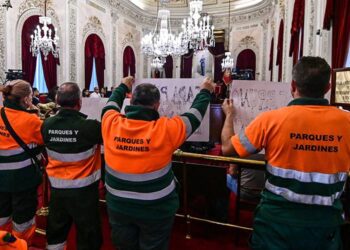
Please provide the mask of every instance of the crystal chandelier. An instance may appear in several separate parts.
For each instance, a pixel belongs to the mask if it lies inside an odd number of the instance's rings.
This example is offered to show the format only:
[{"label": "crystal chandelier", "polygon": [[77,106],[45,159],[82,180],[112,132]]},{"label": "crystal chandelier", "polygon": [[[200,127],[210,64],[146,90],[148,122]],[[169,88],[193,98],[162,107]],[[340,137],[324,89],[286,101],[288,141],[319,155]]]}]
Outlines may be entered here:
[{"label": "crystal chandelier", "polygon": [[189,49],[193,49],[195,51],[204,49],[208,47],[215,47],[214,26],[210,26],[210,19],[209,15],[203,16],[202,18],[201,13],[203,4],[203,0],[193,0],[189,3],[190,9],[190,16],[186,19],[183,20],[182,28],[183,32],[183,39],[188,42]]},{"label": "crystal chandelier", "polygon": [[234,61],[232,57],[231,56],[231,52],[225,52],[225,56],[226,56],[222,61],[221,65],[223,72],[226,68],[227,69],[233,70],[232,69],[234,66]]},{"label": "crystal chandelier", "polygon": [[6,8],[7,11],[9,8],[12,8],[12,5],[10,0],[6,0],[1,6],[1,7]]},{"label": "crystal chandelier", "polygon": [[[151,32],[143,37],[141,41],[141,49],[144,54],[151,56],[165,58],[169,55],[176,56],[180,56],[188,52],[187,41],[183,39],[182,33],[177,36],[171,33],[170,19],[170,11],[166,9],[160,9],[158,13],[157,21],[154,32]],[[159,23],[159,31],[158,28],[158,21]]]},{"label": "crystal chandelier", "polygon": [[153,59],[151,63],[151,68],[160,70],[161,69],[162,69],[165,62],[163,58],[161,59],[158,57],[157,57]]},{"label": "crystal chandelier", "polygon": [[31,41],[30,50],[31,51],[33,56],[37,56],[42,52],[44,56],[44,59],[47,60],[47,56],[51,51],[53,55],[56,59],[59,55],[59,46],[58,44],[59,38],[57,34],[57,28],[55,28],[55,30],[54,34],[55,34],[54,38],[52,38],[52,30],[47,26],[52,24],[51,23],[51,18],[46,16],[46,4],[47,0],[45,0],[45,7],[44,16],[39,17],[39,23],[44,25],[41,29],[39,24],[36,29],[34,31],[34,36],[32,33],[31,37]]},{"label": "crystal chandelier", "polygon": [[230,46],[229,47],[230,41],[230,4],[231,0],[229,0],[229,5],[228,26],[228,48],[226,53],[225,51],[225,58],[223,58],[221,65],[223,71],[226,71],[224,70],[229,69],[231,72],[234,66],[234,61],[232,57],[231,56],[231,52],[229,52]]}]

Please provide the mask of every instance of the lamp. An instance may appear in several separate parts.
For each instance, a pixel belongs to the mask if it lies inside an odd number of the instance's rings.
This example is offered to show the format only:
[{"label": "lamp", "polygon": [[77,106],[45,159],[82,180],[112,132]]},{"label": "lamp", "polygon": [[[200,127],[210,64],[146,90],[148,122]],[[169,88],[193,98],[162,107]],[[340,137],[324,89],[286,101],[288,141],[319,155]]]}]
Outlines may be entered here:
[{"label": "lamp", "polygon": [[225,57],[222,61],[221,66],[223,71],[225,71],[227,69],[231,71],[231,73],[234,66],[234,61],[232,57],[231,58],[230,46],[229,47],[230,41],[230,4],[231,0],[229,0],[229,7],[228,24],[228,45],[227,52],[225,52]]},{"label": "lamp", "polygon": [[203,4],[203,0],[193,0],[189,3],[190,9],[190,16],[186,19],[183,20],[182,28],[183,32],[183,39],[188,42],[189,49],[193,49],[195,51],[204,49],[208,47],[215,47],[214,26],[210,26],[210,19],[209,15],[201,16],[201,13]]},{"label": "lamp", "polygon": [[44,7],[44,16],[39,17],[39,23],[44,25],[41,29],[39,24],[36,29],[34,31],[34,36],[32,33],[31,37],[31,41],[30,52],[31,50],[33,56],[39,56],[41,51],[44,55],[44,59],[47,60],[47,56],[51,51],[55,58],[58,58],[59,54],[59,46],[58,44],[59,38],[57,34],[57,28],[55,28],[55,35],[53,39],[52,36],[52,30],[47,26],[51,24],[51,18],[46,16],[46,8],[47,0],[45,0]]},{"label": "lamp", "polygon": [[144,36],[141,40],[141,49],[144,54],[151,56],[165,58],[169,55],[178,56],[188,53],[187,43],[183,40],[182,33],[178,36],[174,35],[171,31],[170,18],[170,11],[164,8],[159,10],[159,1],[157,7],[157,15],[158,13],[156,24],[154,31]]},{"label": "lamp", "polygon": [[12,8],[12,5],[10,0],[7,0],[0,6],[6,8],[7,11],[9,8]]},{"label": "lamp", "polygon": [[159,57],[157,57],[153,59],[151,63],[151,68],[160,70],[161,69],[162,69],[165,62],[166,61],[162,58],[161,60]]}]

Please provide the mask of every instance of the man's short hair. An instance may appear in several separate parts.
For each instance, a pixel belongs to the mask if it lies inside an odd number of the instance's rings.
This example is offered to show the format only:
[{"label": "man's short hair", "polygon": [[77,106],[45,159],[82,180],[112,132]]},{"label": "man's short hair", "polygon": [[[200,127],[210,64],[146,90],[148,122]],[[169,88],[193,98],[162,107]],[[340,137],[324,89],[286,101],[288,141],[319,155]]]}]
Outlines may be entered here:
[{"label": "man's short hair", "polygon": [[61,84],[57,92],[57,104],[58,104],[62,107],[68,107],[72,108],[74,107],[80,103],[81,95],[81,91],[79,87],[76,83],[68,82]]},{"label": "man's short hair", "polygon": [[147,83],[145,83],[137,86],[133,92],[131,100],[131,104],[134,105],[151,106],[159,102],[160,100],[160,93],[158,89],[155,85]]},{"label": "man's short hair", "polygon": [[308,56],[310,57],[302,57],[293,68],[293,79],[296,83],[297,88],[301,96],[305,97],[318,98],[322,98],[326,92],[326,89],[329,82],[330,78],[331,69],[329,65],[323,58],[318,57],[314,57]]}]

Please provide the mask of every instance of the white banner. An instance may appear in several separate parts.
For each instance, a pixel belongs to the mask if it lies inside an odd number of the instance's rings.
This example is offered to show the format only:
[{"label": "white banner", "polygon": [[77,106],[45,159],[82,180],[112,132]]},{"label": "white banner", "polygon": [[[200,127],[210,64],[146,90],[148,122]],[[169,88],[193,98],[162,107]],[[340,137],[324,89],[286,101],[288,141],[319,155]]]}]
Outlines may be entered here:
[{"label": "white banner", "polygon": [[88,119],[95,119],[99,121],[101,121],[101,118],[102,110],[105,106],[108,100],[108,98],[95,98],[85,97],[83,98],[82,99],[82,107],[80,111],[82,113],[83,113],[88,116]]},{"label": "white banner", "polygon": [[281,83],[258,81],[252,81],[234,80],[231,91],[231,99],[233,100],[234,110],[234,129],[235,133],[239,133],[243,129],[258,115],[263,112],[280,108],[286,106],[292,99],[290,88],[290,84],[285,83]]},{"label": "white banner", "polygon": [[[198,78],[194,79],[140,79],[135,82],[135,87],[142,83],[150,83],[156,85],[160,92],[160,107],[158,111],[161,116],[173,117],[173,116],[182,114],[189,110],[193,102],[195,97],[200,90],[200,84],[203,80],[203,78]],[[206,113],[200,126],[187,141],[200,141],[205,142],[209,141],[209,126],[210,120],[209,113],[209,107]]]}]

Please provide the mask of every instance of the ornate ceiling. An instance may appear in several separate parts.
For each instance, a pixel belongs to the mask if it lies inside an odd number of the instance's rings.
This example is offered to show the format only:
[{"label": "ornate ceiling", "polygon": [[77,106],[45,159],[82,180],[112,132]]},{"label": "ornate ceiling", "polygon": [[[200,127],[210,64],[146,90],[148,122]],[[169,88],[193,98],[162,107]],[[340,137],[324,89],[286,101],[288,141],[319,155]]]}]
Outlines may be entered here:
[{"label": "ornate ceiling", "polygon": [[[218,15],[222,14],[227,13],[229,2],[230,1],[231,8],[232,12],[238,12],[244,10],[254,9],[258,6],[262,4],[263,2],[267,2],[269,0],[203,0],[203,12],[211,14],[218,14]],[[150,12],[156,11],[159,1],[162,2],[159,4],[168,8],[176,15],[186,15],[188,12],[188,4],[189,0],[129,0],[132,4],[144,11],[152,11]]]}]

